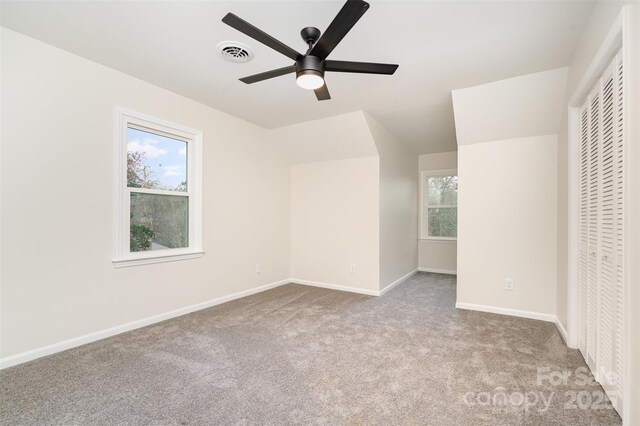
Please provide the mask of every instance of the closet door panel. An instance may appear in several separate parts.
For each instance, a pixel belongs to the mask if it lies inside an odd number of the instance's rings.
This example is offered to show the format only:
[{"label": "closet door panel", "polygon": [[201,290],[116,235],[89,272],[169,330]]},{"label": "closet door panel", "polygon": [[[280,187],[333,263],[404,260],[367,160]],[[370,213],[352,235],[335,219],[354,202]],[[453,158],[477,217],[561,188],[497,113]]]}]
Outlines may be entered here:
[{"label": "closet door panel", "polygon": [[615,185],[614,199],[615,197],[615,214],[615,250],[613,258],[615,262],[614,289],[614,343],[613,376],[615,389],[612,401],[620,414],[623,408],[622,403],[623,388],[625,375],[624,370],[624,314],[624,302],[625,298],[624,287],[624,178],[625,167],[624,148],[624,110],[623,83],[624,85],[622,56],[620,52],[614,62],[614,137],[615,169],[614,173]]},{"label": "closet door panel", "polygon": [[596,366],[602,384],[611,394],[614,351],[615,291],[614,277],[615,273],[615,180],[614,169],[615,161],[614,138],[615,123],[614,112],[614,68],[610,66],[601,79],[599,116],[600,120],[599,150],[600,154],[599,165],[598,212],[599,218],[598,241],[599,252],[598,261],[598,298]]},{"label": "closet door panel", "polygon": [[586,345],[587,353],[586,362],[595,372],[596,368],[595,362],[597,346],[598,298],[598,263],[597,258],[598,254],[599,204],[599,177],[600,145],[599,141],[600,133],[600,95],[599,90],[595,90],[590,97],[589,103],[588,126],[589,150],[588,156],[589,170],[588,178],[589,182],[588,189],[588,243],[589,259],[587,275],[587,317],[586,326],[587,340]]},{"label": "closet door panel", "polygon": [[625,321],[624,226],[625,215],[624,192],[625,175],[624,114],[624,86],[622,57],[619,53],[598,81],[580,109],[580,158],[579,173],[580,191],[578,287],[578,347],[618,412],[622,412],[624,381],[624,325]]},{"label": "closet door panel", "polygon": [[578,296],[578,348],[586,360],[587,320],[587,301],[588,279],[589,255],[588,232],[588,208],[589,176],[589,159],[588,155],[589,149],[588,126],[588,105],[584,105],[580,111],[580,190],[579,241],[580,247],[579,247]]}]

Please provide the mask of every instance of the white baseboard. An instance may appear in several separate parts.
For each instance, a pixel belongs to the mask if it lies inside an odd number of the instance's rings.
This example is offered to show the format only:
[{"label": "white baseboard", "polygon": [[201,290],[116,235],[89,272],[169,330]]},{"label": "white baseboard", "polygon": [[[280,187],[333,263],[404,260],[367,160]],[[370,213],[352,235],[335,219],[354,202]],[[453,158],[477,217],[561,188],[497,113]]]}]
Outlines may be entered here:
[{"label": "white baseboard", "polygon": [[383,295],[399,284],[412,276],[418,272],[418,269],[414,269],[414,270],[406,274],[379,291],[379,295],[381,296]]},{"label": "white baseboard", "polygon": [[381,291],[375,290],[371,290],[341,285],[320,282],[301,279],[295,278],[291,278],[289,282],[297,284],[305,285],[336,290],[349,292],[362,294],[374,296],[379,296]]},{"label": "white baseboard", "polygon": [[554,322],[562,337],[566,345],[568,346],[568,342],[566,329],[564,327],[558,318],[556,317]]},{"label": "white baseboard", "polygon": [[547,314],[529,311],[511,309],[491,306],[463,303],[456,303],[456,308],[460,309],[477,311],[512,316],[551,322],[556,323],[556,316],[552,314]]},{"label": "white baseboard", "polygon": [[418,268],[418,271],[423,272],[438,273],[442,274],[457,275],[457,271],[453,270],[440,269],[428,268]]},{"label": "white baseboard", "polygon": [[288,283],[294,283],[312,286],[375,296],[379,296],[380,292],[376,290],[369,290],[345,286],[291,278],[282,280],[232,294],[149,317],[70,339],[13,355],[0,359],[0,370],[39,358],[66,350],[116,335],[200,310],[275,288]]},{"label": "white baseboard", "polygon": [[49,355],[99,340],[146,326],[193,312],[268,290],[291,282],[290,278],[250,289],[171,311],[120,325],[96,332],[73,338],[63,341],[13,355],[0,359],[0,369],[6,368]]},{"label": "white baseboard", "polygon": [[[131,322],[45,346],[6,357],[0,359],[0,369],[6,368],[49,355],[116,335],[187,314],[278,287],[285,284],[292,283],[374,296],[379,296],[387,292],[422,269],[418,269],[410,272],[392,283],[380,291],[294,278],[289,278],[225,296]],[[477,310],[544,320],[553,322],[555,318],[551,319],[543,318],[544,314],[540,314],[474,305],[464,304],[456,304],[456,308]],[[448,273],[443,271],[430,270],[429,272]]]}]

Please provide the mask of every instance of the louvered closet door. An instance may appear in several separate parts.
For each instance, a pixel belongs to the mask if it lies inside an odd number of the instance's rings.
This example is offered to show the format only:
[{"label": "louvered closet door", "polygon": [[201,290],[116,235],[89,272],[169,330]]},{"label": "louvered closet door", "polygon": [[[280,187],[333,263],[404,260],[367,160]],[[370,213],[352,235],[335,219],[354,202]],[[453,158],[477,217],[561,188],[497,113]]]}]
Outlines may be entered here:
[{"label": "louvered closet door", "polygon": [[622,54],[620,52],[614,60],[615,67],[614,90],[614,117],[615,129],[614,134],[615,168],[614,172],[615,180],[615,288],[614,346],[613,375],[615,382],[615,396],[612,400],[619,413],[622,413],[623,389],[625,376],[624,365],[625,342],[624,335],[624,328],[625,318],[624,303],[626,296],[624,290],[624,230],[624,212],[625,208],[624,197],[624,174],[625,170],[624,145],[624,108],[623,95],[624,79]]},{"label": "louvered closet door", "polygon": [[589,150],[588,125],[588,106],[586,105],[580,109],[580,192],[579,239],[580,246],[579,249],[579,270],[578,275],[579,279],[578,296],[578,347],[586,360],[587,322],[587,300],[588,278],[589,255],[588,232],[588,202],[589,180],[589,158],[588,154]]},{"label": "louvered closet door", "polygon": [[617,54],[580,109],[580,212],[579,231],[580,245],[578,271],[578,346],[589,366],[617,409],[621,413],[624,372],[624,279],[624,153],[623,66],[621,54]]},{"label": "louvered closet door", "polygon": [[611,393],[614,351],[615,307],[614,295],[615,291],[614,279],[616,262],[614,257],[615,239],[615,167],[614,131],[615,127],[614,106],[614,71],[611,65],[601,79],[600,96],[600,109],[599,113],[601,120],[599,143],[600,156],[599,161],[599,175],[598,200],[599,214],[598,245],[599,249],[598,266],[598,298],[596,362],[600,380],[605,389]]},{"label": "louvered closet door", "polygon": [[597,260],[598,244],[599,176],[600,145],[599,141],[600,131],[600,93],[597,87],[590,97],[588,120],[588,135],[589,141],[588,160],[589,164],[588,187],[588,232],[587,236],[588,240],[589,261],[587,271],[587,312],[586,331],[587,335],[586,356],[587,363],[593,370],[597,369],[595,365],[596,349],[598,302],[598,264]]}]

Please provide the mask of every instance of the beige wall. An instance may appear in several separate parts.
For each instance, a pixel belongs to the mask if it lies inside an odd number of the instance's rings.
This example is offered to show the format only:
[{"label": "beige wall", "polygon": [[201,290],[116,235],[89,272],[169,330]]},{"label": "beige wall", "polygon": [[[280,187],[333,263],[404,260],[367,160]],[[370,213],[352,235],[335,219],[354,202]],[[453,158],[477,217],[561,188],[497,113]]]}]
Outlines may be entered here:
[{"label": "beige wall", "polygon": [[457,274],[457,241],[439,240],[419,240],[419,268],[424,271],[442,273],[453,274]]},{"label": "beige wall", "polygon": [[[271,136],[293,164],[292,171],[292,277],[299,281],[366,292],[373,294],[417,269],[417,191],[418,178],[417,155],[392,135],[374,119],[362,111],[341,115],[272,130]],[[369,203],[374,198],[379,201],[375,211],[371,211]],[[300,134],[311,135],[302,140]],[[351,265],[355,266],[355,273],[350,272]],[[376,260],[370,257],[378,252]],[[374,275],[372,268],[379,269]]]},{"label": "beige wall", "polygon": [[[557,136],[549,135],[481,143],[472,145],[459,146],[458,155],[459,196],[458,232],[458,285],[457,302],[499,308],[554,315],[555,310],[556,248],[556,166]],[[514,278],[514,291],[505,290],[506,277]]]},{"label": "beige wall", "polygon": [[[2,33],[2,182],[1,337],[0,359],[69,340],[102,335],[140,321],[294,277],[313,283],[328,284],[378,294],[383,273],[385,285],[416,268],[417,157],[373,121],[371,125],[362,111],[303,125],[325,132],[301,149],[296,145],[298,129],[267,130],[129,76],[3,28]],[[203,222],[204,258],[118,269],[111,264],[113,211],[114,111],[116,105],[204,131]],[[385,234],[385,256],[381,267],[380,234]],[[318,161],[329,158],[348,158],[344,160]],[[380,144],[380,157],[372,133]],[[262,273],[256,273],[256,264],[261,264]],[[327,146],[326,140],[339,141]]]},{"label": "beige wall", "polygon": [[369,128],[378,151],[380,167],[379,180],[380,277],[379,285],[380,291],[418,268],[418,256],[417,252],[418,232],[418,156],[391,134],[373,118],[366,115]]},{"label": "beige wall", "polygon": [[[292,275],[295,279],[333,286],[348,287],[375,294],[379,289],[379,157],[370,157],[301,164],[291,166],[291,197]],[[351,265],[355,265],[355,272],[351,273]]]},{"label": "beige wall", "polygon": [[[427,270],[439,272],[444,272],[455,273],[457,268],[457,241],[421,240],[419,242],[419,268],[423,270]],[[419,171],[453,170],[457,170],[457,151],[440,153],[419,155]]]},{"label": "beige wall", "polygon": [[431,154],[424,154],[419,156],[419,171],[428,171],[448,169],[457,169],[457,151],[450,151],[452,152],[447,152]]},{"label": "beige wall", "polygon": [[[266,130],[116,71],[7,30],[2,30],[2,237],[1,358],[73,338],[287,278],[290,270],[290,167],[265,140]],[[119,269],[111,264],[112,249],[114,142],[114,109],[117,105],[204,131],[204,257],[199,259]],[[255,264],[261,263],[263,272],[256,275]]]},{"label": "beige wall", "polygon": [[567,134],[567,112],[563,114],[563,120],[558,134],[557,169],[558,186],[557,191],[557,224],[558,228],[557,243],[557,258],[556,313],[559,322],[566,331],[567,329],[568,293],[567,295],[568,247],[567,242],[568,232],[568,159]]}]

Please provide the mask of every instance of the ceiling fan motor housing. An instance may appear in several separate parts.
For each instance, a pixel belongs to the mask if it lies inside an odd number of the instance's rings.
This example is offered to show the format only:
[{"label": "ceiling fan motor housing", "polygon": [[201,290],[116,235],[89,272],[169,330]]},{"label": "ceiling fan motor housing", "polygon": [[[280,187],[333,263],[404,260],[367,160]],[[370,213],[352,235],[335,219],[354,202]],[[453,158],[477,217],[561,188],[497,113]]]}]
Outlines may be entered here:
[{"label": "ceiling fan motor housing", "polygon": [[324,76],[325,65],[325,61],[317,56],[308,55],[301,58],[296,61],[296,75],[299,76],[302,74],[316,74],[322,77]]}]

